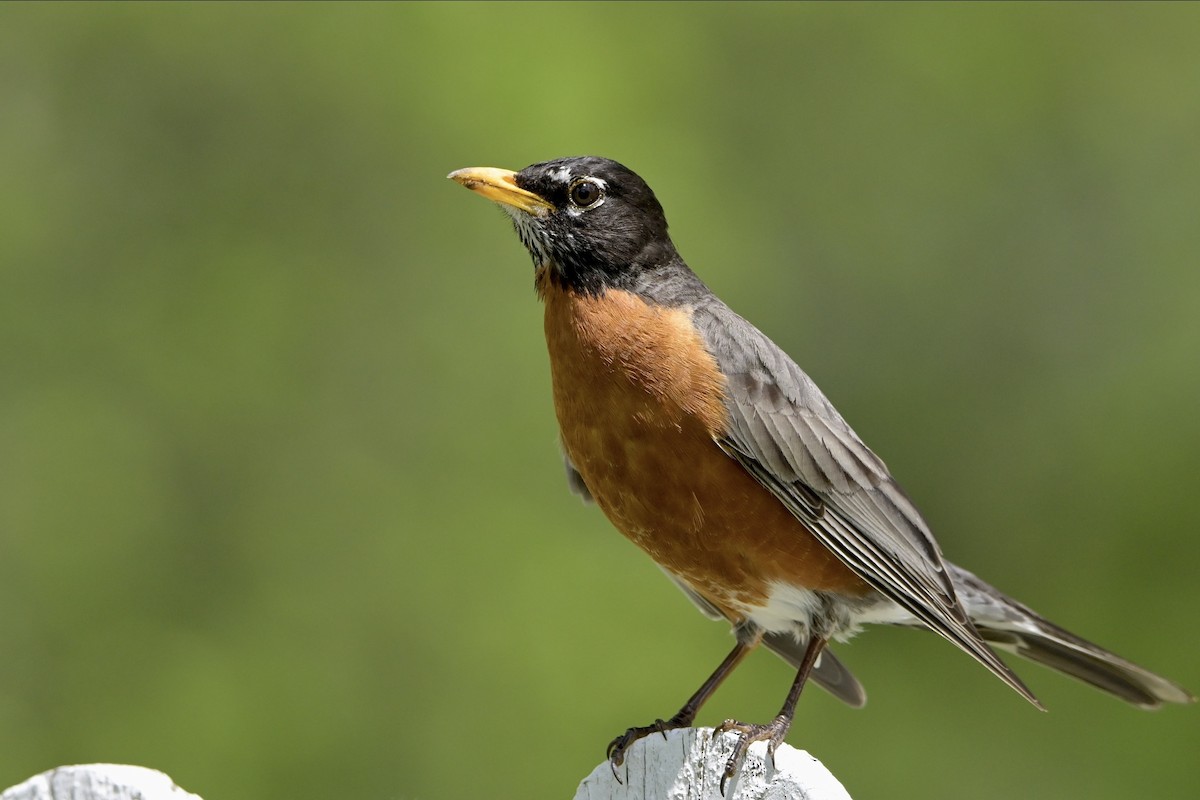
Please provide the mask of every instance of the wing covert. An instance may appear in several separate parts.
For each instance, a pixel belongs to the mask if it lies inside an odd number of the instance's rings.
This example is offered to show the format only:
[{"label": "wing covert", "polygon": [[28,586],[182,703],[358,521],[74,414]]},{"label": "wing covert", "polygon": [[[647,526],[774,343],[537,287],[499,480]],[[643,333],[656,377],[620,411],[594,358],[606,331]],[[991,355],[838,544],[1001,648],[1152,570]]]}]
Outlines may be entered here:
[{"label": "wing covert", "polygon": [[891,477],[884,463],[862,442],[810,378],[776,344],[715,298],[693,310],[693,320],[726,378],[727,433],[716,443],[770,491],[828,548],[867,583],[983,663],[1036,706],[1034,696],[979,637],[958,598],[939,548],[917,509]]}]

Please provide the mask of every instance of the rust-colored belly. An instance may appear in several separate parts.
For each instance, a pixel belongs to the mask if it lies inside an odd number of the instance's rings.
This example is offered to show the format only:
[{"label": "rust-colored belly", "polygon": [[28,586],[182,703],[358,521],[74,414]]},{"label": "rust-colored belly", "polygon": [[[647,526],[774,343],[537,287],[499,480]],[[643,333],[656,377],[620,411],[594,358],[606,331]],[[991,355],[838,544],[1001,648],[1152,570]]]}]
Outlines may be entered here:
[{"label": "rust-colored belly", "polygon": [[773,583],[785,583],[808,589],[861,594],[867,587],[796,520],[776,498],[714,444],[725,430],[724,379],[693,326],[688,310],[653,307],[631,293],[611,290],[596,299],[544,286],[546,336],[551,362],[554,400],[564,448],[603,511],[616,527],[660,564],[721,608],[732,619],[741,619],[751,608],[764,606]]}]

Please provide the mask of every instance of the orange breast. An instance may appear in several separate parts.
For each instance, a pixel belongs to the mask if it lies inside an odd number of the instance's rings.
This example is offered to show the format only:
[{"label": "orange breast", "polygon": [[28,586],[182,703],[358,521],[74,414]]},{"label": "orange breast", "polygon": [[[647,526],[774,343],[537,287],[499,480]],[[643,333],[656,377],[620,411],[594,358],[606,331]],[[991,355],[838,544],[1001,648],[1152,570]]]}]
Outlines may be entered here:
[{"label": "orange breast", "polygon": [[545,329],[551,364],[554,400],[564,447],[603,512],[618,529],[664,567],[720,607],[732,619],[740,619],[749,608],[764,605],[771,583],[782,582],[809,589],[862,594],[867,586],[819,542],[764,488],[714,444],[725,430],[724,379],[693,326],[688,310],[654,307],[629,292],[610,291],[597,298],[578,295],[543,281],[540,286],[545,302]]}]

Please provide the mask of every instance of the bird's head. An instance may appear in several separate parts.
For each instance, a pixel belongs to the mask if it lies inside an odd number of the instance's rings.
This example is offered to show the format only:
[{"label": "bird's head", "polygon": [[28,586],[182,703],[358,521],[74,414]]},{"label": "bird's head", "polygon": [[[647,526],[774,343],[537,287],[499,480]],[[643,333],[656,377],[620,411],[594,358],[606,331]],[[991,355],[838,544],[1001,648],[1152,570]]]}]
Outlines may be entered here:
[{"label": "bird's head", "polygon": [[572,157],[535,164],[516,172],[495,168],[470,168],[454,171],[447,177],[495,202],[508,213],[521,240],[531,254],[536,268],[548,270],[551,278],[574,290],[595,294],[610,288],[631,288],[648,272],[679,259],[669,236],[664,211],[649,186],[635,172],[612,160],[596,157]]}]

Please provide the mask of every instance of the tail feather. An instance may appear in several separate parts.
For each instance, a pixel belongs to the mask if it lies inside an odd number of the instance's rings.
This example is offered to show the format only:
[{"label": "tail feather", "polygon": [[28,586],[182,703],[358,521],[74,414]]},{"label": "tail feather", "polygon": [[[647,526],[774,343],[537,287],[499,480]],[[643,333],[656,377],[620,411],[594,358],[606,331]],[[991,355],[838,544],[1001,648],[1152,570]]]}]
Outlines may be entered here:
[{"label": "tail feather", "polygon": [[981,637],[992,646],[1013,653],[1077,679],[1141,708],[1156,709],[1167,703],[1188,703],[1196,698],[1181,686],[1069,632],[1042,617],[1026,606],[1008,597],[972,574],[954,565],[950,565],[955,586]]},{"label": "tail feather", "polygon": [[[999,649],[1014,653],[1077,679],[1139,707],[1146,709],[1157,709],[1165,703],[1190,703],[1196,699],[1178,685],[1108,652],[1080,640],[1070,640],[1008,630],[979,628],[982,638]],[[1086,648],[1079,646],[1079,642],[1086,644]]]}]

